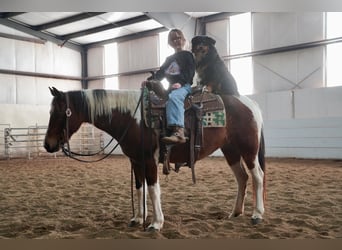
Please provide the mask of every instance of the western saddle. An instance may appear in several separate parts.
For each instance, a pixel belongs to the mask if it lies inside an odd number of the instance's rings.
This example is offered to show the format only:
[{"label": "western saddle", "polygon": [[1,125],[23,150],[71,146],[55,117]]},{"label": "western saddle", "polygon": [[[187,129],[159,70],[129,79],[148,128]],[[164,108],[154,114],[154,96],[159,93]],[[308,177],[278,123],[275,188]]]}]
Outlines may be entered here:
[{"label": "western saddle", "polygon": [[[195,171],[194,170],[195,162],[199,159],[199,155],[203,142],[203,128],[214,127],[225,127],[226,123],[226,118],[224,105],[220,96],[206,91],[205,86],[197,86],[192,88],[192,92],[186,98],[184,103],[185,113],[184,119],[185,125],[186,137],[188,137],[189,149],[189,160],[185,163],[175,163],[175,172],[179,172],[180,167],[187,166],[191,169],[193,183],[196,183]],[[142,102],[143,112],[143,118],[146,126],[158,130],[161,138],[167,133],[165,105],[167,101],[167,91],[165,91],[159,81],[149,80],[143,86],[143,97]],[[170,164],[170,158],[171,148],[175,145],[166,145],[159,140],[160,150],[159,162],[163,164],[163,173],[167,175],[169,174],[171,169]]]}]

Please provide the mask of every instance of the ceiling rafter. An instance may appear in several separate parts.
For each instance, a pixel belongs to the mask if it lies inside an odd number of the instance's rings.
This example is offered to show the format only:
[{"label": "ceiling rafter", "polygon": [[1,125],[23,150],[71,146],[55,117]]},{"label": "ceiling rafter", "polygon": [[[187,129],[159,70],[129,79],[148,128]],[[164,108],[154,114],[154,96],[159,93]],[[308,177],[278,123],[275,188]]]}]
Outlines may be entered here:
[{"label": "ceiling rafter", "polygon": [[136,33],[119,37],[114,38],[101,41],[92,43],[90,43],[83,46],[87,49],[100,46],[111,43],[128,41],[131,40],[140,38],[148,36],[156,35],[160,33],[161,32],[169,30],[165,27],[159,27],[161,28],[156,28],[152,30],[149,30]]},{"label": "ceiling rafter", "polygon": [[[52,22],[46,23],[41,25],[33,26],[12,20],[10,17],[15,16],[4,13],[0,13],[0,23],[6,26],[36,37],[44,41],[49,41],[54,43],[77,51],[81,51],[88,47],[92,47],[96,44],[100,45],[102,44],[106,44],[112,41],[119,41],[126,40],[130,38],[135,37],[135,38],[148,35],[157,31],[154,30],[140,32],[130,35],[107,40],[104,42],[97,42],[89,44],[91,46],[87,46],[87,44],[80,44],[70,41],[73,38],[92,34],[110,29],[117,28],[136,23],[152,19],[149,16],[143,15],[131,18],[97,27],[73,33],[62,36],[55,35],[51,33],[43,32],[43,30],[50,28],[55,27],[87,18],[105,13],[105,12],[94,12],[92,13],[84,13],[67,18],[62,19]],[[21,15],[18,12],[17,15]],[[20,13],[22,14],[26,12]]]},{"label": "ceiling rafter", "polygon": [[68,24],[79,21],[96,16],[106,13],[107,12],[86,12],[84,13],[78,14],[70,17],[64,18],[54,21],[46,23],[39,25],[31,26],[34,30],[38,30],[38,31],[42,30],[46,30],[52,28]]},{"label": "ceiling rafter", "polygon": [[3,18],[9,18],[19,15],[26,13],[27,12],[0,12],[0,17]]},{"label": "ceiling rafter", "polygon": [[244,13],[245,12],[223,12],[219,13],[207,16],[201,17],[200,20],[205,23],[217,21],[223,20],[228,18],[232,16]]},{"label": "ceiling rafter", "polygon": [[107,30],[121,27],[132,24],[137,23],[148,20],[150,20],[150,18],[149,17],[145,15],[141,15],[141,16],[131,18],[116,22],[110,23],[105,25],[92,28],[89,29],[76,32],[61,36],[59,36],[61,40],[69,40],[75,38],[84,36],[100,32]]},{"label": "ceiling rafter", "polygon": [[56,36],[39,31],[34,30],[30,27],[21,23],[10,20],[6,18],[0,18],[0,24],[4,25],[6,26],[36,37],[45,41],[49,41],[56,44],[60,46],[62,46],[78,51],[82,51],[82,46],[78,44],[68,41],[64,41],[60,39]]}]

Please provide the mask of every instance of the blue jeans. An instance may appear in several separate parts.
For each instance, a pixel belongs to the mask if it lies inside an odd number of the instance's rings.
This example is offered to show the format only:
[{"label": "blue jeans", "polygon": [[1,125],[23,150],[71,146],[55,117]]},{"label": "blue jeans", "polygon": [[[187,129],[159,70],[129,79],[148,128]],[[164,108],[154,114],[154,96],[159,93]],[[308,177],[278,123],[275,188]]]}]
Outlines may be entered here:
[{"label": "blue jeans", "polygon": [[169,94],[169,98],[167,103],[166,105],[167,127],[174,126],[184,127],[184,101],[187,95],[190,94],[191,90],[191,86],[190,84],[186,84],[180,88],[172,90]]}]

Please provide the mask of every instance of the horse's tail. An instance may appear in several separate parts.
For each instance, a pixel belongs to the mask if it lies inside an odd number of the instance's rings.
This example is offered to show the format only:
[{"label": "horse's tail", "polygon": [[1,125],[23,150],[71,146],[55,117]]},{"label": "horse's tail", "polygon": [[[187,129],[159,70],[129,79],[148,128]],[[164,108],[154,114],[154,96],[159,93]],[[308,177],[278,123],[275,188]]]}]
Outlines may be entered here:
[{"label": "horse's tail", "polygon": [[261,131],[259,146],[258,159],[260,166],[263,171],[264,175],[263,180],[263,196],[264,202],[266,199],[266,172],[265,155],[265,146],[264,137],[263,128],[262,126]]}]

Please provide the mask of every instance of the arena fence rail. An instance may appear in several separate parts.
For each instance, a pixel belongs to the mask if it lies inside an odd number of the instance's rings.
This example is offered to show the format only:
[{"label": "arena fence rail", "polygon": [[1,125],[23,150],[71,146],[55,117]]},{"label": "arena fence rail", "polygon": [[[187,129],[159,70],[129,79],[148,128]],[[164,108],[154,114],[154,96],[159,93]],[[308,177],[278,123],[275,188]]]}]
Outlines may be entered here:
[{"label": "arena fence rail", "polygon": [[[43,146],[47,126],[43,125],[36,125],[23,128],[19,128],[11,127],[10,124],[0,124],[0,159],[23,158],[27,157],[29,159],[40,157],[51,157],[63,156],[62,152],[51,154],[46,152]],[[102,149],[104,144],[104,136],[102,131],[89,124],[83,124],[76,134],[74,134],[70,141],[70,144],[73,151],[82,154],[90,154],[98,151]]]}]

